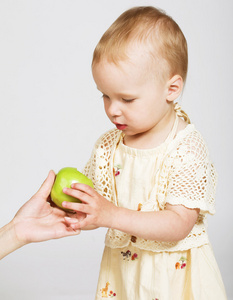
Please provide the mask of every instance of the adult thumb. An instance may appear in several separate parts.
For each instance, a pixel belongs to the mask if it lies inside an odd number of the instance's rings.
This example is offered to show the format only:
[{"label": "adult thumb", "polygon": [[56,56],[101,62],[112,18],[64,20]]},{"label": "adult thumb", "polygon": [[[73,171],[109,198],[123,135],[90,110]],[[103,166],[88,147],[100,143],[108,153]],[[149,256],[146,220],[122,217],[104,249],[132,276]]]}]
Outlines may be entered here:
[{"label": "adult thumb", "polygon": [[37,193],[38,194],[42,194],[43,197],[47,198],[50,194],[52,187],[54,183],[55,178],[55,174],[54,171],[50,170],[48,175],[47,177],[41,186]]}]

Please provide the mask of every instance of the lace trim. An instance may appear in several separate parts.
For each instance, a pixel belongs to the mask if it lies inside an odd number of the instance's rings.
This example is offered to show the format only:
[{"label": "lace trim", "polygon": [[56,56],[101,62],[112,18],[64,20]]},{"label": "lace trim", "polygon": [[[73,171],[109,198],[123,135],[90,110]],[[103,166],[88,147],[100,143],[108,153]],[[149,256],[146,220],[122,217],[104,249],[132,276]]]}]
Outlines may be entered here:
[{"label": "lace trim", "polygon": [[169,252],[180,251],[184,251],[195,247],[199,247],[203,245],[208,244],[209,242],[208,236],[205,229],[202,224],[198,224],[200,225],[195,225],[193,229],[188,236],[184,239],[178,242],[162,242],[142,239],[138,237],[133,237],[126,234],[120,231],[112,229],[109,229],[106,235],[105,241],[105,245],[111,248],[121,248],[129,246],[131,243],[135,247],[137,247],[143,250],[148,250],[154,252],[159,252],[164,251]]}]

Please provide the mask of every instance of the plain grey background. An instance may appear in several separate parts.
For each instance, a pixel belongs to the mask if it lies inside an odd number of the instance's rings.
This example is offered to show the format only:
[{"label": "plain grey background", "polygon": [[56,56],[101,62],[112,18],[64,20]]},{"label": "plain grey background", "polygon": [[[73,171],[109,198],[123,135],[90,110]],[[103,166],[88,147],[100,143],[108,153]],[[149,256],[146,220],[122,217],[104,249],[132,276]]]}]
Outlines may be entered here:
[{"label": "plain grey background", "polygon": [[[10,221],[20,206],[36,192],[50,169],[57,171],[64,166],[75,166],[81,171],[88,159],[95,141],[104,132],[112,127],[104,112],[101,98],[96,89],[91,73],[92,52],[101,35],[124,10],[136,5],[152,5],[162,8],[177,21],[186,36],[189,47],[189,71],[187,83],[180,102],[206,140],[214,163],[219,175],[216,203],[217,214],[209,217],[209,235],[225,284],[229,299],[233,299],[232,272],[233,268],[232,257],[232,178],[233,163],[232,156],[232,118],[233,20],[232,16],[233,4],[232,0],[198,0],[194,1],[178,0],[137,1],[123,0],[112,1],[106,0],[20,0],[0,0],[0,170],[1,194],[0,227]],[[90,300],[94,297],[104,242],[105,228],[90,232],[84,232],[78,236],[36,244],[29,245],[11,254],[0,262],[0,299],[37,299],[66,300],[79,299]]]}]

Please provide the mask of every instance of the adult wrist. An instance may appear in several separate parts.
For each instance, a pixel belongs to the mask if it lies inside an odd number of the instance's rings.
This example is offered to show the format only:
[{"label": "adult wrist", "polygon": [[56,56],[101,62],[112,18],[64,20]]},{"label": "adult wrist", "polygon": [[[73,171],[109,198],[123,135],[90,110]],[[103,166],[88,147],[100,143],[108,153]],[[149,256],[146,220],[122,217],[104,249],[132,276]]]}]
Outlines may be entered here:
[{"label": "adult wrist", "polygon": [[19,248],[25,245],[30,243],[31,242],[26,242],[23,238],[20,233],[20,228],[19,230],[21,223],[20,225],[20,221],[19,221],[14,218],[14,219],[8,224],[12,226],[12,239],[14,243],[17,247],[18,248]]},{"label": "adult wrist", "polygon": [[18,239],[15,230],[15,226],[13,220],[0,229],[0,245],[1,243],[0,252],[0,259],[4,258],[6,256],[17,249],[26,244],[24,243]]}]

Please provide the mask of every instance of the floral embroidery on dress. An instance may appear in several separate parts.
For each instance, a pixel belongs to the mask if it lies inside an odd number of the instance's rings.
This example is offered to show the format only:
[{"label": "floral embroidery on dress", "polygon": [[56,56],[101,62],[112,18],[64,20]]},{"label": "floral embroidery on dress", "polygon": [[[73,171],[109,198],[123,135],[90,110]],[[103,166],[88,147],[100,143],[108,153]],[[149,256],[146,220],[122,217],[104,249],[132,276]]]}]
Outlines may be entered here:
[{"label": "floral embroidery on dress", "polygon": [[116,176],[120,175],[120,171],[122,168],[120,164],[118,164],[114,166],[114,168],[115,176]]},{"label": "floral embroidery on dress", "polygon": [[134,253],[131,258],[131,260],[134,260],[138,259],[138,254],[136,253]]},{"label": "floral embroidery on dress", "polygon": [[128,250],[125,252],[121,251],[122,257],[123,255],[123,260],[127,259],[127,261],[131,260],[129,259],[134,260],[138,259],[138,255],[139,254],[135,253],[132,255],[130,250]]},{"label": "floral embroidery on dress", "polygon": [[139,203],[138,206],[137,211],[141,211],[142,205],[142,203]]},{"label": "floral embroidery on dress", "polygon": [[127,259],[128,260],[129,260],[131,256],[131,252],[132,251],[128,250],[125,252],[121,251],[122,257],[123,255],[123,260]]},{"label": "floral embroidery on dress", "polygon": [[160,300],[158,298],[154,298],[151,300]]},{"label": "floral embroidery on dress", "polygon": [[182,269],[186,267],[186,263],[184,263],[188,261],[187,260],[186,258],[182,256],[179,261],[179,262],[176,263],[175,266],[176,269]]},{"label": "floral embroidery on dress", "polygon": [[100,289],[100,290],[102,294],[102,298],[112,298],[116,296],[116,293],[111,290],[110,290],[109,294],[108,291],[110,283],[108,282],[107,282],[104,288]]},{"label": "floral embroidery on dress", "polygon": [[112,291],[110,291],[109,296],[111,298],[115,297],[116,295],[117,294]]}]

